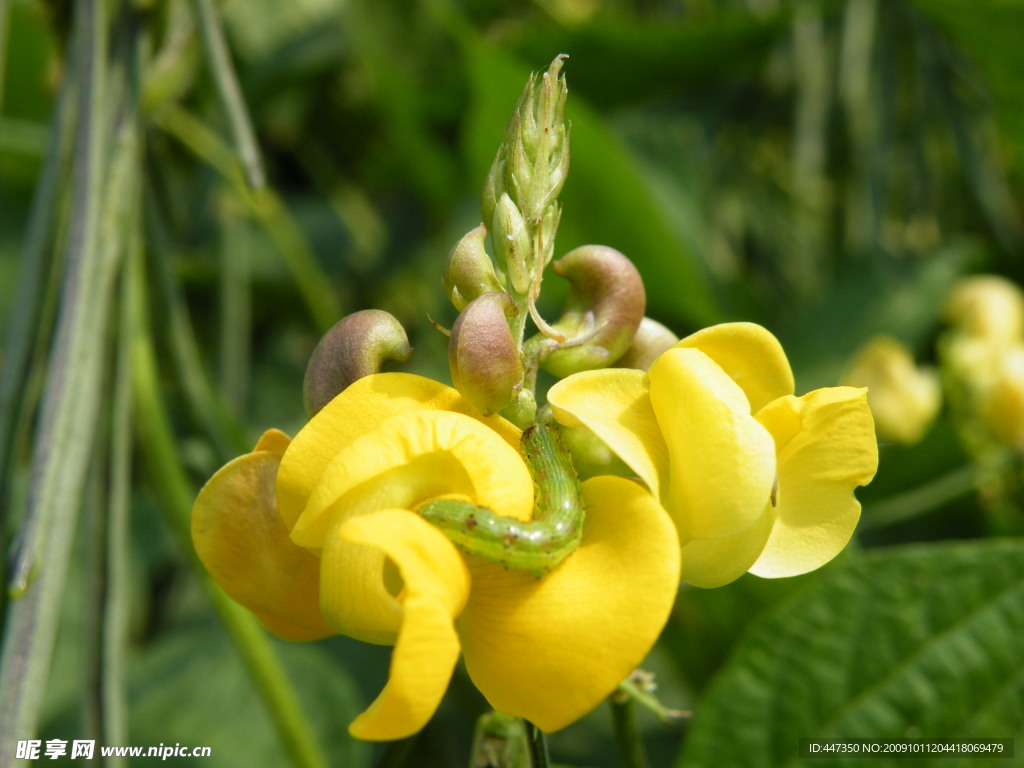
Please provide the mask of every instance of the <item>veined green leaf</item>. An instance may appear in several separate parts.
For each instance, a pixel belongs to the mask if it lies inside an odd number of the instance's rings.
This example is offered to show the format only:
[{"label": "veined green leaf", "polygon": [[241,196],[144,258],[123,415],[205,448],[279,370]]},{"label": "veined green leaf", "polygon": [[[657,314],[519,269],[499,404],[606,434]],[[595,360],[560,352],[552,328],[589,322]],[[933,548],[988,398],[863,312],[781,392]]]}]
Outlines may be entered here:
[{"label": "veined green leaf", "polygon": [[[802,766],[808,763],[798,757],[800,738],[1008,738],[1021,735],[1024,718],[1024,657],[1020,653],[1024,614],[1024,539],[895,548],[863,556],[833,571],[756,625],[698,706],[681,767],[718,765],[769,766]],[[911,758],[896,763],[907,768],[927,760]],[[976,755],[965,760],[972,766],[983,764]],[[830,759],[824,765],[839,767],[843,760]]]}]

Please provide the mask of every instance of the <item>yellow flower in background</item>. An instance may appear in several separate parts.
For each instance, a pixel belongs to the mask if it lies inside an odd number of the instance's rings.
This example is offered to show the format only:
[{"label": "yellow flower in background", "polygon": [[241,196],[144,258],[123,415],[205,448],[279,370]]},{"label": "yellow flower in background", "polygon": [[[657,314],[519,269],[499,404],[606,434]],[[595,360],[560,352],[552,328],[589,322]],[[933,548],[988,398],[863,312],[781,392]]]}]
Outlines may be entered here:
[{"label": "yellow flower in background", "polygon": [[980,418],[998,440],[1019,452],[1024,451],[1024,344],[1019,344],[1003,351],[993,362],[990,377],[984,390],[978,398],[977,407]]},{"label": "yellow flower in background", "polygon": [[945,308],[946,319],[956,332],[964,336],[998,342],[1014,342],[1024,338],[1024,294],[1016,284],[1005,278],[995,275],[976,275],[959,281],[947,301]]},{"label": "yellow flower in background", "polygon": [[920,441],[936,417],[941,404],[941,386],[936,370],[916,366],[911,352],[896,339],[886,336],[878,336],[867,342],[856,354],[842,377],[843,384],[868,388],[868,401],[879,434],[889,440],[909,445]]},{"label": "yellow flower in background", "polygon": [[372,740],[400,739],[421,729],[439,706],[461,651],[470,677],[497,711],[530,720],[546,732],[561,729],[595,707],[643,660],[666,622],[679,580],[679,553],[671,520],[652,495],[628,479],[601,476],[582,483],[587,512],[582,545],[543,579],[463,554],[439,531],[414,512],[419,504],[440,496],[458,496],[512,517],[529,520],[533,503],[533,483],[518,450],[520,431],[500,417],[480,417],[455,390],[422,377],[388,372],[361,378],[325,406],[283,450],[284,437],[270,450],[257,450],[223,468],[200,493],[193,515],[195,545],[208,569],[238,601],[255,612],[270,630],[295,640],[336,632],[374,643],[394,645],[389,681],[375,702],[349,727],[355,737]]},{"label": "yellow flower in background", "polygon": [[557,419],[565,425],[589,427],[627,463],[662,502],[675,522],[682,554],[682,579],[697,586],[714,587],[728,583],[748,571],[763,577],[784,577],[808,572],[833,559],[849,541],[861,513],[853,489],[870,481],[877,468],[877,444],[864,390],[846,387],[824,388],[795,398],[792,372],[779,342],[766,330],[749,322],[711,326],[682,340],[656,360],[648,373],[627,369],[606,369],[575,374],[554,385],[547,396]]},{"label": "yellow flower in background", "polygon": [[961,414],[978,420],[995,440],[1017,451],[1024,451],[1024,294],[1015,283],[996,275],[977,275],[960,280],[946,304],[946,316],[951,326],[940,343],[941,359],[951,386],[950,399]]}]

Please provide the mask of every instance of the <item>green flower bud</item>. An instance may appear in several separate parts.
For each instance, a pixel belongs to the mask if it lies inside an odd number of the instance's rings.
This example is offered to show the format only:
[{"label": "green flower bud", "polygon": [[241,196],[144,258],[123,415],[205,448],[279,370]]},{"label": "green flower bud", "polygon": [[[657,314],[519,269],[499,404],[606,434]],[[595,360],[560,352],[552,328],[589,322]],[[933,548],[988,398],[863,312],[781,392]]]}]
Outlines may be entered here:
[{"label": "green flower bud", "polygon": [[379,372],[383,363],[390,360],[406,361],[412,353],[404,328],[392,315],[384,311],[372,309],[353,313],[341,319],[320,339],[308,362],[303,387],[306,412],[311,416],[357,379]]},{"label": "green flower bud", "polygon": [[[491,222],[497,264],[512,277],[512,288],[524,296],[535,282],[534,276],[551,260],[559,216],[557,198],[567,177],[569,166],[569,128],[563,117],[567,90],[564,77],[560,73],[565,56],[559,55],[540,78],[532,75],[507,126],[502,143],[492,163],[482,194],[481,207],[484,222]],[[525,237],[511,245],[523,256],[518,262],[500,252],[508,250],[508,244],[501,242],[496,222],[509,220],[511,213],[502,207],[514,209],[517,218],[525,223]],[[504,233],[509,234],[515,227],[509,226]]]},{"label": "green flower bud", "polygon": [[613,248],[597,245],[587,245],[574,250],[553,264],[554,272],[570,281],[571,287],[562,317],[553,327],[568,338],[563,344],[543,348],[540,359],[541,365],[556,376],[565,377],[577,372],[610,366],[627,351],[644,315],[645,293],[641,277],[630,260]]},{"label": "green flower bud", "polygon": [[642,320],[627,350],[614,366],[622,368],[632,368],[646,371],[661,354],[673,346],[679,341],[679,337],[669,329],[657,321],[645,316]]},{"label": "green flower bud", "polygon": [[492,237],[497,263],[507,276],[512,287],[518,294],[525,295],[531,285],[533,274],[533,257],[529,232],[522,214],[507,194],[502,194],[495,209],[492,227]]},{"label": "green flower bud", "polygon": [[472,301],[486,292],[501,292],[503,289],[494,270],[491,260],[483,247],[487,232],[485,225],[481,224],[462,237],[450,252],[442,281],[445,290],[454,307],[461,311]]},{"label": "green flower bud", "polygon": [[517,204],[526,204],[524,214],[538,219],[545,207],[557,198],[568,172],[569,162],[569,130],[563,117],[567,92],[565,79],[561,72],[565,55],[558,55],[540,78],[531,76],[507,125],[503,140],[493,162],[484,189],[481,206],[485,221],[489,219],[502,193],[508,193]]},{"label": "green flower bud", "polygon": [[486,293],[472,301],[461,313],[453,326],[449,343],[449,364],[453,385],[472,405],[484,414],[495,413],[508,405],[522,388],[524,371],[521,358],[508,323],[508,314],[516,311],[514,303],[506,293],[492,292]]}]

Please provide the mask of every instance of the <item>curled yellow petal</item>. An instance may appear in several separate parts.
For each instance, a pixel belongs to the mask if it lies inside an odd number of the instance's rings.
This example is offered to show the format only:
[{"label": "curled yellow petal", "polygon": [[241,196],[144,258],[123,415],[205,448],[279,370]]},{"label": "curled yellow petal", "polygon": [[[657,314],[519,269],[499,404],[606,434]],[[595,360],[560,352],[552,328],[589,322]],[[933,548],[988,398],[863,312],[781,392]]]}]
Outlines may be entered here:
[{"label": "curled yellow petal", "polygon": [[668,452],[650,401],[646,373],[631,369],[603,369],[574,374],[553,385],[547,395],[555,417],[561,424],[571,427],[586,426],[606,443],[648,486],[656,497],[660,495],[662,484],[667,482],[669,459]]},{"label": "curled yellow petal", "polygon": [[492,706],[503,713],[526,718],[545,731],[559,730],[577,719],[602,702],[644,658],[662,630],[673,604],[679,577],[679,549],[671,520],[649,492],[633,481],[608,476],[589,479],[581,485],[588,510],[581,547],[541,580],[522,571],[506,570],[480,559],[471,559],[473,590],[458,624],[468,673]]},{"label": "curled yellow petal", "polygon": [[[335,634],[319,613],[319,559],[292,543],[276,508],[274,497],[274,481],[281,455],[273,450],[258,450],[233,460],[216,473],[201,490],[193,508],[191,527],[194,546],[205,567],[231,597],[254,613],[271,632],[287,640],[311,640]],[[283,449],[284,434],[275,431],[256,445]]]},{"label": "curled yellow petal", "polygon": [[[416,514],[402,510],[386,510],[344,521],[335,534],[349,544],[377,549],[392,563],[404,585],[395,599],[400,605],[401,621],[391,663],[388,682],[379,696],[349,727],[354,737],[366,740],[391,740],[403,738],[419,731],[434,714],[445,692],[460,651],[453,621],[463,609],[469,593],[469,573],[461,556],[448,539]],[[363,570],[360,577],[349,583],[331,586],[356,595],[367,580],[379,579],[381,574]]]},{"label": "curled yellow petal", "polygon": [[676,523],[682,545],[694,539],[722,539],[734,537],[750,529],[761,516],[769,500],[775,477],[775,449],[771,436],[750,414],[748,401],[742,390],[720,367],[700,350],[676,347],[663,354],[649,372],[651,402],[667,444],[671,467],[668,490],[662,489],[662,501]]},{"label": "curled yellow petal", "polygon": [[867,405],[866,390],[847,387],[834,387],[813,391],[801,397],[786,397],[769,404],[756,417],[774,436],[778,452],[778,482],[776,520],[763,552],[750,570],[754,574],[765,577],[783,577],[801,574],[816,569],[836,556],[850,540],[860,515],[860,505],[854,496],[854,489],[869,482],[877,471],[878,453],[871,413]]},{"label": "curled yellow petal", "polygon": [[412,509],[431,498],[450,495],[463,496],[506,516],[528,521],[532,515],[533,499],[532,479],[520,453],[491,428],[475,418],[452,412],[423,410],[405,413],[383,421],[377,428],[353,440],[328,463],[311,492],[306,507],[291,529],[294,543],[313,549],[321,547],[324,538],[339,518],[389,508]]},{"label": "curled yellow petal", "polygon": [[[282,460],[277,481],[277,500],[281,515],[290,530],[306,505],[310,493],[330,461],[342,450],[359,437],[377,429],[383,421],[398,414],[427,410],[451,411],[468,415],[477,414],[472,406],[453,389],[430,379],[405,373],[382,373],[359,378],[319,411],[294,438]],[[514,448],[518,446],[519,432],[511,423],[498,416],[479,418]]]},{"label": "curled yellow petal", "polygon": [[745,393],[750,403],[751,411],[755,413],[768,403],[779,397],[794,394],[793,374],[781,345],[774,335],[760,325],[744,322],[715,325],[701,330],[681,340],[675,347],[698,349],[709,357],[731,377]]}]

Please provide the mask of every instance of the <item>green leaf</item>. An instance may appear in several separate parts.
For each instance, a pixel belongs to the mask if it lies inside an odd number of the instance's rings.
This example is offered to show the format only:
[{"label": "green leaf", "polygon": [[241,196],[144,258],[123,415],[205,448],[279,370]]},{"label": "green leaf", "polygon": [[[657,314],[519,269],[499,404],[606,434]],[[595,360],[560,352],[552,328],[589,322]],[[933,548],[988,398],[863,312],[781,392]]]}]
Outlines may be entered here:
[{"label": "green leaf", "polygon": [[[830,572],[816,584],[754,626],[699,706],[680,767],[717,765],[802,766],[809,763],[798,756],[800,738],[1005,738],[1022,735],[1024,716],[1024,658],[1019,651],[1024,619],[1024,540],[991,541],[896,548],[866,555]],[[838,768],[843,761],[833,759],[821,764]],[[907,768],[917,763],[913,758],[896,763]]]},{"label": "green leaf", "polygon": [[[148,650],[132,671],[133,682],[130,700],[131,744],[209,746],[214,763],[219,766],[286,765],[288,760],[258,694],[231,644],[218,632],[202,630],[175,632]],[[277,650],[283,659],[321,744],[333,765],[366,766],[369,750],[347,734],[347,725],[362,709],[359,696],[346,672],[316,646],[278,643]]]}]

